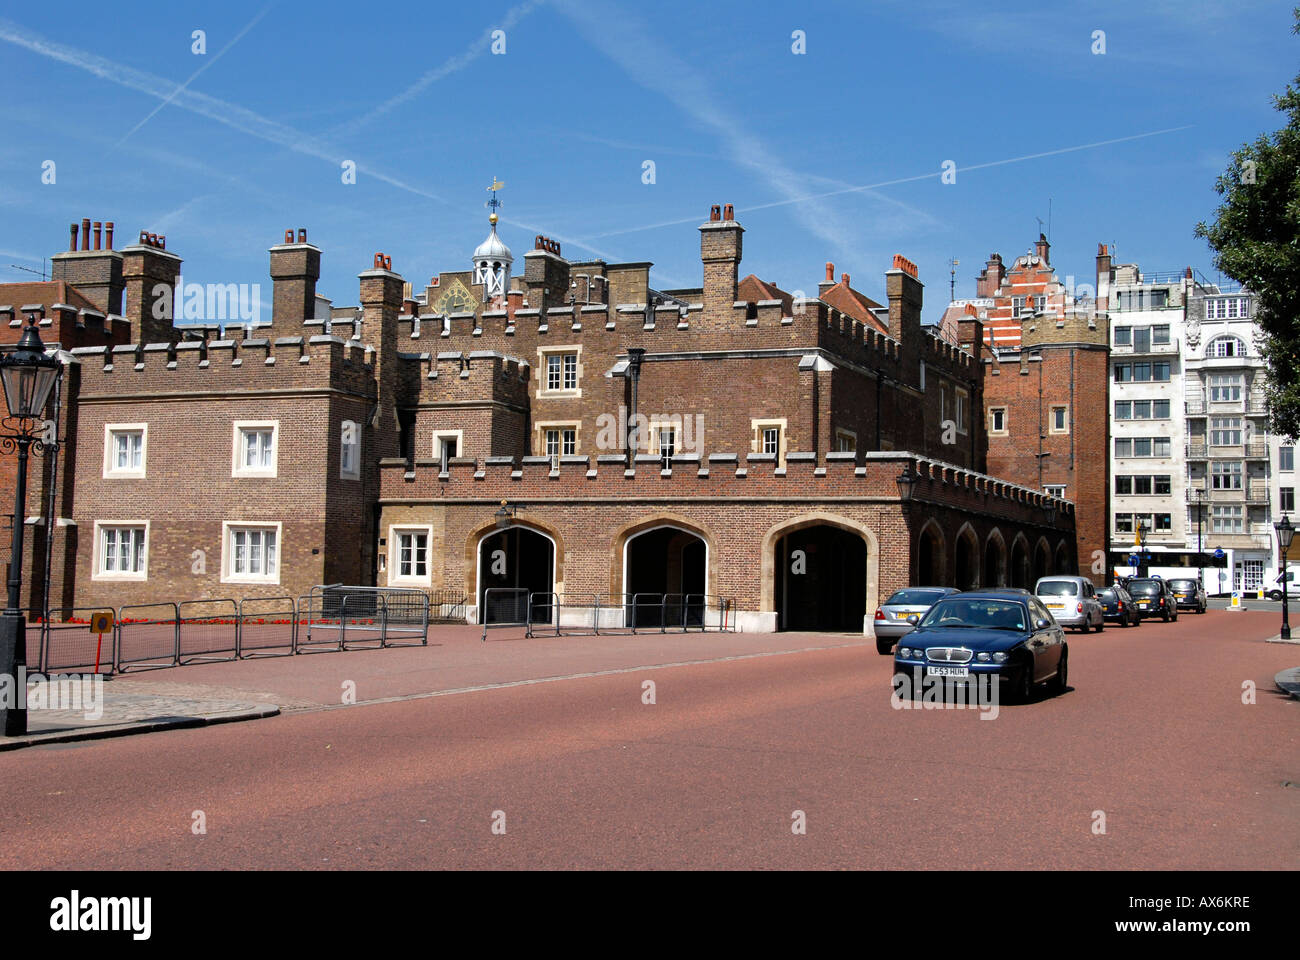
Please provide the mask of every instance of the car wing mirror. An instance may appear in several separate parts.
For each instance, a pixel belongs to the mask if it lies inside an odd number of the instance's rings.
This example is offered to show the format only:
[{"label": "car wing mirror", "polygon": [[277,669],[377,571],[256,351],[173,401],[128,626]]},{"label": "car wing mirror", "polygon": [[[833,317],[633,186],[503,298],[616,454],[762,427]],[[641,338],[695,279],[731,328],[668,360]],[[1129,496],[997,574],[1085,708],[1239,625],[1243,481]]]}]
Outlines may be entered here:
[{"label": "car wing mirror", "polygon": [[1048,621],[1040,618],[1036,621],[1035,625],[1036,629],[1041,630],[1046,629],[1049,625]]},{"label": "car wing mirror", "polygon": [[914,626],[918,624],[920,618],[918,614],[913,613],[908,615],[907,620],[908,623]]}]

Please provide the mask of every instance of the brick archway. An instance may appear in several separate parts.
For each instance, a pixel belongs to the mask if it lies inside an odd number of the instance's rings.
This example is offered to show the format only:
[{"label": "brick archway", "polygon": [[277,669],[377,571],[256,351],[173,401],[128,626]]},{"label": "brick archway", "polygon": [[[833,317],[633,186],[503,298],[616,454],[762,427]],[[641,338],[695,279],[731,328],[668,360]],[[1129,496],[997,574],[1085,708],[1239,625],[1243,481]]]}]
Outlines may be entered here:
[{"label": "brick archway", "polygon": [[947,563],[947,541],[942,529],[936,520],[931,516],[922,526],[917,534],[913,554],[916,560],[911,564],[913,571],[914,586],[946,586],[949,581]]},{"label": "brick archway", "polygon": [[983,586],[981,562],[978,538],[971,523],[965,522],[954,539],[954,555],[953,559],[954,581],[953,585],[962,590],[967,590]]},{"label": "brick archway", "polygon": [[995,527],[989,534],[985,542],[982,570],[987,581],[984,586],[992,588],[1004,587],[1008,585],[1008,552],[1005,540],[999,528]]},{"label": "brick archway", "polygon": [[[563,535],[552,525],[530,519],[514,518],[506,529],[517,527],[546,536],[554,545],[553,591],[558,594],[564,594],[564,571],[566,551]],[[471,531],[466,540],[465,547],[465,596],[473,599],[474,606],[478,606],[479,550],[482,540],[501,531],[493,522],[486,523]]]},{"label": "brick archway", "polygon": [[704,541],[707,551],[706,582],[711,592],[717,594],[719,581],[718,570],[719,564],[716,538],[709,530],[695,521],[671,512],[660,512],[631,522],[618,529],[612,538],[610,560],[610,595],[617,596],[624,592],[624,559],[627,542],[639,535],[658,528],[674,528],[695,536]]},{"label": "brick archway", "polygon": [[863,523],[837,514],[821,512],[813,512],[788,519],[771,527],[763,537],[761,551],[761,572],[760,615],[771,619],[774,627],[778,613],[776,606],[776,547],[782,538],[792,533],[815,526],[827,526],[837,528],[860,536],[866,544],[866,569],[863,632],[867,631],[866,620],[872,616],[879,605],[879,542],[876,533]]}]

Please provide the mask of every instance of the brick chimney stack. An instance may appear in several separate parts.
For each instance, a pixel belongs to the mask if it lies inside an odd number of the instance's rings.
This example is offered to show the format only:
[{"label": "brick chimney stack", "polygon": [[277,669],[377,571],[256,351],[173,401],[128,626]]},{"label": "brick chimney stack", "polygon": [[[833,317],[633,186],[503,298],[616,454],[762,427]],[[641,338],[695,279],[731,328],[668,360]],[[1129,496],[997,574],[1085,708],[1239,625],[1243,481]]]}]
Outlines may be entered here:
[{"label": "brick chimney stack", "polygon": [[703,299],[705,316],[721,319],[730,318],[737,294],[738,267],[742,257],[742,240],[744,229],[735,221],[733,205],[727,204],[720,210],[716,204],[711,209],[710,220],[700,226],[701,238],[701,258],[703,262]]},{"label": "brick chimney stack", "polygon": [[[316,286],[320,273],[320,249],[307,242],[307,230],[299,227],[295,238],[294,230],[285,230],[284,242],[270,248],[270,275],[273,281],[273,306],[270,336],[293,336],[302,335],[303,321],[314,318],[316,306]],[[399,304],[401,292],[399,287]]]},{"label": "brick chimney stack", "polygon": [[172,342],[176,337],[174,326],[174,289],[181,272],[182,258],[165,250],[165,238],[142,231],[138,242],[121,250],[125,300],[122,315],[131,322],[130,340],[134,342]]},{"label": "brick chimney stack", "polygon": [[[917,358],[922,347],[921,321],[923,298],[923,285],[918,278],[918,271],[915,264],[901,255],[896,254],[893,258],[892,267],[886,274],[886,288],[889,306],[889,330],[900,341],[901,349],[908,358]],[[919,381],[919,368],[913,363],[906,363],[904,371],[910,382]]]},{"label": "brick chimney stack", "polygon": [[[80,230],[75,222],[70,225],[70,248],[52,257],[52,280],[68,282],[100,310],[107,314],[122,314],[123,280],[123,258],[121,253],[112,249],[113,235],[113,223],[92,222],[88,217],[81,221]],[[105,226],[107,243],[102,245]],[[78,236],[80,232],[80,246],[78,250]],[[91,250],[92,231],[94,240]]]},{"label": "brick chimney stack", "polygon": [[1000,254],[995,252],[990,255],[985,267],[977,277],[976,296],[982,298],[994,296],[1005,278],[1005,271]]},{"label": "brick chimney stack", "polygon": [[1050,244],[1044,234],[1040,233],[1038,240],[1035,243],[1035,254],[1039,257],[1043,264],[1050,264],[1049,254],[1050,252]]},{"label": "brick chimney stack", "polygon": [[1107,244],[1099,244],[1096,260],[1096,310],[1099,315],[1108,315],[1110,286],[1112,275],[1112,260]]}]

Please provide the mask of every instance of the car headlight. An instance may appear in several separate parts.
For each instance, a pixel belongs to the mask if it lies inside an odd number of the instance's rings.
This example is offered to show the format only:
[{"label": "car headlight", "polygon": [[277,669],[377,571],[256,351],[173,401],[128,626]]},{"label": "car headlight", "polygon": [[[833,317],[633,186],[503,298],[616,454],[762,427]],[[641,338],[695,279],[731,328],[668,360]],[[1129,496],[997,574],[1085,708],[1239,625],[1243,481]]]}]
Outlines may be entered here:
[{"label": "car headlight", "polygon": [[994,663],[1004,663],[1008,658],[1008,654],[1005,652],[996,652],[991,655]]},{"label": "car headlight", "polygon": [[990,654],[987,652],[979,652],[976,657],[977,661],[982,662],[989,662],[990,658]]},{"label": "car headlight", "polygon": [[897,656],[902,659],[906,659],[910,658],[910,648],[901,646],[897,648]]}]

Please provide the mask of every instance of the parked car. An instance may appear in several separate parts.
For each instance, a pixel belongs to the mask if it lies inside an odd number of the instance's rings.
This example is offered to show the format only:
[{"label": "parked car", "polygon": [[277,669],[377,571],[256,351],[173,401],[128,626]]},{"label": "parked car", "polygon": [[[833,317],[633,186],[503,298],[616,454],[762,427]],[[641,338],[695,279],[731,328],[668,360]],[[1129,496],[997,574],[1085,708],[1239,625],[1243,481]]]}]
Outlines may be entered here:
[{"label": "parked car", "polygon": [[1036,582],[1034,594],[1046,607],[1058,624],[1064,627],[1075,627],[1086,633],[1093,626],[1099,632],[1104,629],[1105,617],[1102,606],[1097,600],[1094,585],[1084,577],[1062,575],[1041,578]]},{"label": "parked car", "polygon": [[1165,622],[1176,621],[1178,612],[1176,601],[1167,581],[1157,577],[1144,578],[1132,577],[1124,581],[1123,585],[1136,602],[1140,614],[1143,619],[1151,617],[1161,617]]},{"label": "parked car", "polygon": [[1183,578],[1166,580],[1174,598],[1176,609],[1188,608],[1200,614],[1204,614],[1208,607],[1208,597],[1205,591],[1196,579]]},{"label": "parked car", "polygon": [[977,590],[945,597],[933,605],[910,634],[901,639],[895,655],[894,682],[896,690],[910,688],[915,696],[917,679],[933,677],[960,682],[984,676],[994,677],[1021,701],[1030,700],[1036,685],[1049,682],[1054,693],[1066,691],[1068,675],[1068,648],[1064,630],[1036,596],[1007,590]]},{"label": "parked car", "polygon": [[960,592],[954,588],[944,587],[910,587],[895,591],[876,612],[874,618],[874,631],[877,641],[878,652],[882,655],[888,655],[899,638],[914,630],[914,625],[909,619],[912,615],[923,616],[935,602],[942,598]]},{"label": "parked car", "polygon": [[1105,619],[1117,621],[1121,627],[1136,626],[1140,624],[1141,618],[1136,604],[1131,595],[1118,583],[1097,592],[1097,599],[1102,606]]}]

